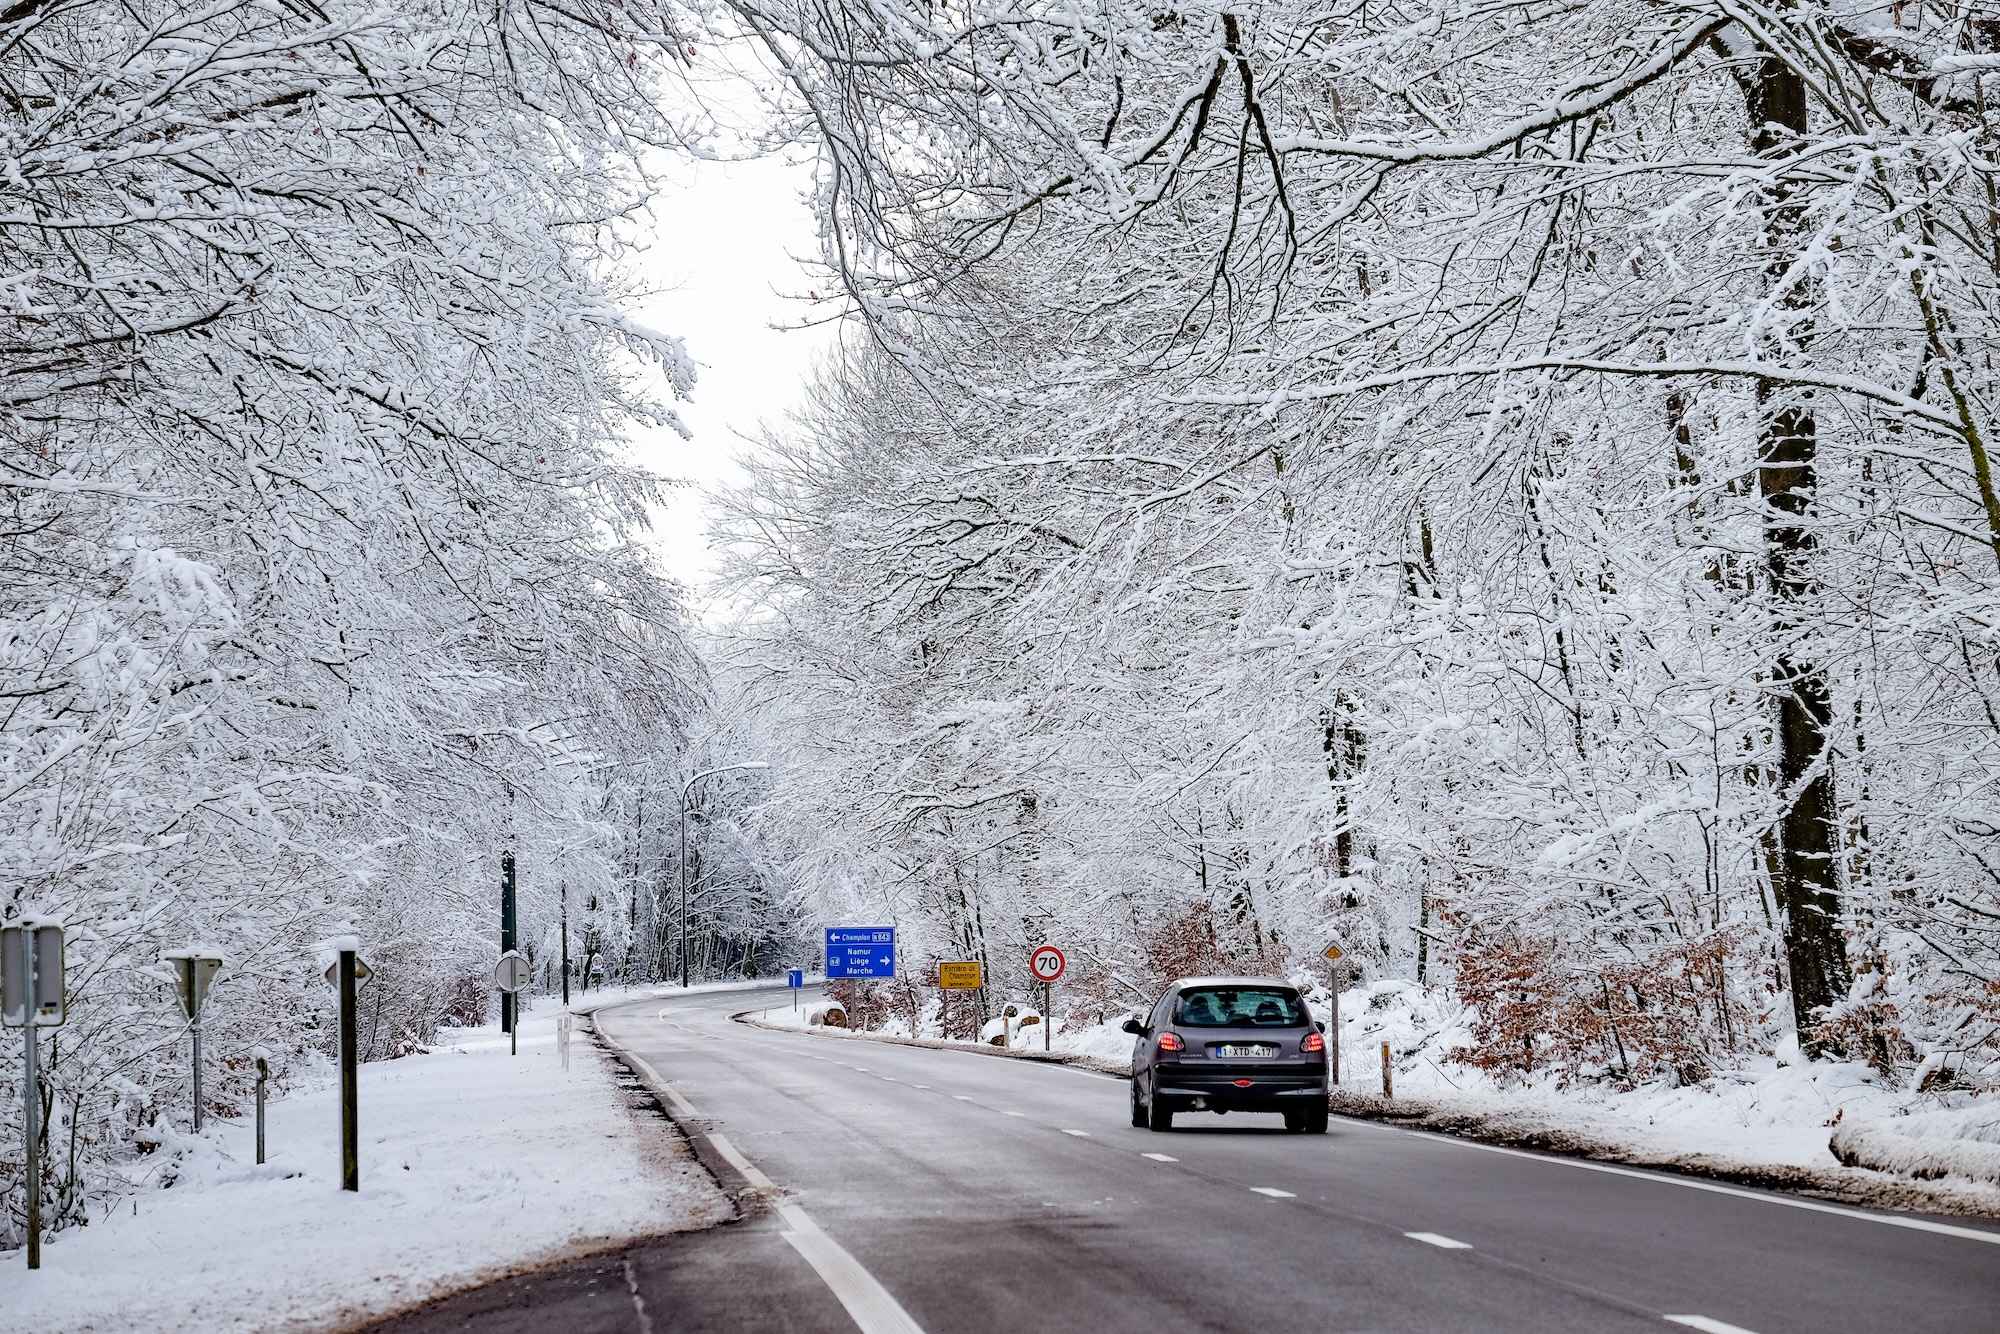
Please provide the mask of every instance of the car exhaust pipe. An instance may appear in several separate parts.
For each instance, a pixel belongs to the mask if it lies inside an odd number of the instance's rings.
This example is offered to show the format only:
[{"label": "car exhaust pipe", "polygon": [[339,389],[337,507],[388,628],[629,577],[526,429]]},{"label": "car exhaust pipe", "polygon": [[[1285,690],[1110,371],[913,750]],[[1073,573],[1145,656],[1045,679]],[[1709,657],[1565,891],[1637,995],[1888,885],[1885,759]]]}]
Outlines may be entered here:
[{"label": "car exhaust pipe", "polygon": [[1205,1099],[1197,1098],[1191,1102],[1191,1110],[1196,1111],[1200,1111],[1207,1110],[1207,1103]]}]

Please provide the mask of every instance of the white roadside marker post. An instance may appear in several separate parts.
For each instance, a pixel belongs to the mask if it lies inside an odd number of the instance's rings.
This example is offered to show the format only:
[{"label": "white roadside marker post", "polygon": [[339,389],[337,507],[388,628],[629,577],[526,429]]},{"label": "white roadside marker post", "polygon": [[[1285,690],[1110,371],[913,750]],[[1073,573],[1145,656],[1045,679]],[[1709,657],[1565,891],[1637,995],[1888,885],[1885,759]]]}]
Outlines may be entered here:
[{"label": "white roadside marker post", "polygon": [[1383,1098],[1387,1100],[1393,1100],[1393,1090],[1391,1056],[1390,1044],[1386,1041],[1382,1041],[1380,1049]]},{"label": "white roadside marker post", "polygon": [[63,926],[57,920],[24,917],[0,928],[0,1022],[24,1029],[24,1171],[26,1192],[27,1268],[40,1268],[41,1140],[37,1028],[61,1026],[66,1016],[64,998]]}]

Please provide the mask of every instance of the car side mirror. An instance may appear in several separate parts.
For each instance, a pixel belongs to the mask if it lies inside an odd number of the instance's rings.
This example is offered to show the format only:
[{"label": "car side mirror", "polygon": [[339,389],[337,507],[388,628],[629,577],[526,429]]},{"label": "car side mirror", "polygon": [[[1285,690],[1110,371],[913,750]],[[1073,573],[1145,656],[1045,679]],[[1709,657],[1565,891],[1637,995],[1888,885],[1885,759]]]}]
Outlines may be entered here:
[{"label": "car side mirror", "polygon": [[1315,1021],[1315,1026],[1318,1031],[1323,1034],[1328,1031],[1328,1024],[1324,1021]]},{"label": "car side mirror", "polygon": [[1126,1033],[1137,1036],[1143,1036],[1146,1030],[1140,1020],[1134,1017],[1127,1017],[1121,1026],[1122,1030]]}]

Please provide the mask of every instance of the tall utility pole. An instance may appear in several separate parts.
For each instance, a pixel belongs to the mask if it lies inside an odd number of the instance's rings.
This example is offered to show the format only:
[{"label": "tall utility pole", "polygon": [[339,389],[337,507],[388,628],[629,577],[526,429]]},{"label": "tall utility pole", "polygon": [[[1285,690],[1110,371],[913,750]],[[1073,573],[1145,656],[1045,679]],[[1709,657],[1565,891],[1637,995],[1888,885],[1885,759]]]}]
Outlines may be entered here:
[{"label": "tall utility pole", "polygon": [[689,984],[690,978],[687,934],[688,922],[688,885],[686,844],[687,808],[688,796],[697,782],[711,775],[728,771],[769,768],[768,762],[749,761],[724,765],[697,772],[682,785],[679,796],[680,856],[679,862],[680,882],[679,939],[678,945],[680,982],[684,990]]},{"label": "tall utility pole", "polygon": [[[517,931],[516,874],[514,853],[510,849],[501,854],[501,913],[500,946],[502,955],[515,950]],[[515,998],[511,992],[503,992],[501,1003],[501,1026],[503,1032],[513,1033],[516,1018]]]}]

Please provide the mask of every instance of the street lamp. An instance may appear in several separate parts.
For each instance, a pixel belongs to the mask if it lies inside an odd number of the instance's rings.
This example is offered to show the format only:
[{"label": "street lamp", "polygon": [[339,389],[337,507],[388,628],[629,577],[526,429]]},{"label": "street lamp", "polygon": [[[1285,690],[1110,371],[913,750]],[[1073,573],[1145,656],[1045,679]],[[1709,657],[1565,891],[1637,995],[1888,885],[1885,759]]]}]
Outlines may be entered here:
[{"label": "street lamp", "polygon": [[762,770],[770,767],[766,761],[749,761],[719,766],[698,772],[692,776],[682,785],[679,795],[680,856],[679,861],[680,884],[679,945],[681,985],[685,991],[689,984],[689,954],[687,946],[688,908],[688,883],[686,850],[687,802],[690,791],[700,780],[718,773],[739,770]]}]

